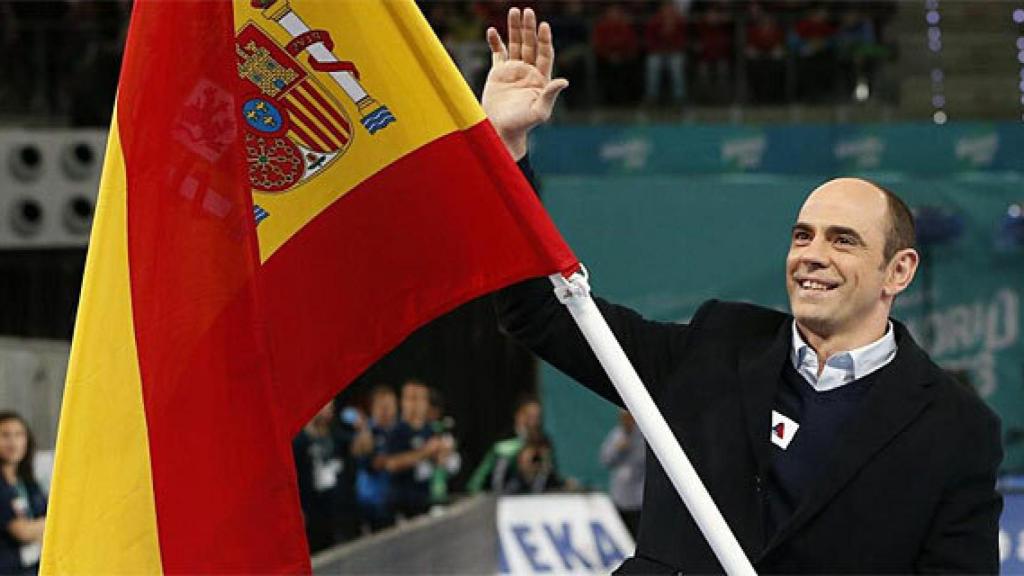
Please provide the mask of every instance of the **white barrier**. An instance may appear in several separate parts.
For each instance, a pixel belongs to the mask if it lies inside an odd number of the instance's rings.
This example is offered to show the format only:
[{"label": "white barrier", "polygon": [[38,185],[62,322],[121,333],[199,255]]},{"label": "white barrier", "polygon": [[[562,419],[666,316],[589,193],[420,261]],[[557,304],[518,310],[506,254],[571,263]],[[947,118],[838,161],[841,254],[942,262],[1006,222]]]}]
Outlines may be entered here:
[{"label": "white barrier", "polygon": [[497,518],[499,538],[499,572],[503,574],[608,574],[634,553],[635,543],[606,494],[550,494],[533,496],[505,496],[498,499]]}]

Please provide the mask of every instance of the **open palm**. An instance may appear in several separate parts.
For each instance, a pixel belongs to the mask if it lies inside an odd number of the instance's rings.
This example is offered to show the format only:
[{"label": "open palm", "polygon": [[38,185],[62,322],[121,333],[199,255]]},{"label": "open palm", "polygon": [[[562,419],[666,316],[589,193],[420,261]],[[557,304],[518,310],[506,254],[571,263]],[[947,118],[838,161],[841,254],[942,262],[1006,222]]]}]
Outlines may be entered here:
[{"label": "open palm", "polygon": [[569,84],[565,79],[550,79],[554,55],[551,31],[547,23],[538,24],[533,10],[512,8],[508,14],[508,48],[494,28],[487,29],[487,38],[492,54],[492,65],[483,91],[482,104],[488,117],[514,157],[518,159],[526,152],[526,136],[530,129],[550,118],[557,94]]}]

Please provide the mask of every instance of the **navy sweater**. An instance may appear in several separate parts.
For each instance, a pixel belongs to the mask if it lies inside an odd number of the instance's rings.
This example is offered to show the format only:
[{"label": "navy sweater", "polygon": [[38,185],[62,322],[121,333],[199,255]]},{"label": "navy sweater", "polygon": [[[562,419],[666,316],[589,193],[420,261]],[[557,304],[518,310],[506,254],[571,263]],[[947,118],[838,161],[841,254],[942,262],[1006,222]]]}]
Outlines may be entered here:
[{"label": "navy sweater", "polygon": [[774,410],[796,422],[800,426],[785,450],[772,442],[770,467],[766,476],[764,496],[766,531],[768,540],[785,524],[797,509],[810,486],[824,470],[828,463],[828,455],[845,424],[856,414],[862,400],[879,373],[885,371],[885,367],[833,390],[818,392],[797,372],[790,362],[785,362],[774,404]]}]

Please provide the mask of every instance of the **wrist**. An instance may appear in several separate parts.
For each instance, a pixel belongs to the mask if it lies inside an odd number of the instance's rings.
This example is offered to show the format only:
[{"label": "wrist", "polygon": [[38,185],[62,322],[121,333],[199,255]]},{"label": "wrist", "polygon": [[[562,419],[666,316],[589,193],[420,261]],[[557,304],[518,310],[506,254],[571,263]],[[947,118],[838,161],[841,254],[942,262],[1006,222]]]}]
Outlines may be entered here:
[{"label": "wrist", "polygon": [[498,134],[514,161],[518,162],[527,154],[527,135],[526,131],[508,133],[508,132],[499,131]]}]

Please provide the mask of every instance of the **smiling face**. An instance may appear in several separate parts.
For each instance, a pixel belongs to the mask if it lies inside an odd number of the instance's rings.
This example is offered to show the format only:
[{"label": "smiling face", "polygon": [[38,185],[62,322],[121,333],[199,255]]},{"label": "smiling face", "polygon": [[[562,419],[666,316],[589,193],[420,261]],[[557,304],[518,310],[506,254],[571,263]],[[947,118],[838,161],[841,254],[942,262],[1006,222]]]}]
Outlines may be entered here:
[{"label": "smiling face", "polygon": [[830,181],[812,192],[802,207],[793,230],[786,266],[788,291],[792,313],[805,336],[814,339],[839,339],[851,348],[871,342],[884,334],[893,298],[909,284],[917,265],[917,254],[911,249],[898,251],[889,262],[885,262],[884,251],[887,234],[891,226],[888,202],[884,193],[869,182],[857,179],[845,178]]}]

